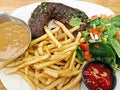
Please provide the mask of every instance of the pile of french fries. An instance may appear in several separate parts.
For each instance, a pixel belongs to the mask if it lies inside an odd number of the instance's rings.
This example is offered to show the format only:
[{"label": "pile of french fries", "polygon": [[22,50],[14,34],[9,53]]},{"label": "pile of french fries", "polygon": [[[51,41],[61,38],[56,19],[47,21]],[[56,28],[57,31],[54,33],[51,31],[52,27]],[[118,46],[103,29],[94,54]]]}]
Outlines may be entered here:
[{"label": "pile of french fries", "polygon": [[[21,56],[14,60],[8,60],[1,64],[0,67],[1,68],[7,67],[8,68],[5,72],[5,74],[11,74],[15,73],[19,74],[29,83],[32,88],[32,90],[37,90],[37,88],[40,88],[42,90],[80,90],[80,84],[82,72],[82,69],[86,62],[80,62],[76,57],[76,50],[79,44],[82,42],[81,33],[79,32],[75,38],[72,33],[80,28],[79,26],[73,27],[73,28],[69,30],[60,22],[55,20],[54,22],[59,26],[57,27],[52,30],[51,30],[46,26],[44,26],[44,29],[46,33],[42,36],[32,41],[31,42],[30,46],[26,52]],[[61,32],[61,34],[58,33]]]}]

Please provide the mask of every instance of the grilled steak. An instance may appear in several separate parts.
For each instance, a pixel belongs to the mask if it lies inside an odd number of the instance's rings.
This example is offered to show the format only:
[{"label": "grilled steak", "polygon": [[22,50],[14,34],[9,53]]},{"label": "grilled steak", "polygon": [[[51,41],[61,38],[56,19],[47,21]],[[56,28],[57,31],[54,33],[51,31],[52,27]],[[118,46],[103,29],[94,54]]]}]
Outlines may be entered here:
[{"label": "grilled steak", "polygon": [[[33,39],[38,37],[46,33],[44,31],[44,26],[48,24],[48,23],[51,19],[55,19],[62,22],[64,24],[65,24],[66,27],[70,29],[71,28],[73,27],[69,24],[69,22],[72,17],[76,17],[81,18],[81,19],[84,24],[82,24],[80,30],[82,30],[86,29],[88,17],[84,12],[74,8],[64,5],[60,3],[43,2],[42,2],[40,6],[39,4],[36,9],[33,12],[30,19],[29,20],[29,25],[32,33],[32,37]],[[75,33],[77,33],[76,31]]]}]

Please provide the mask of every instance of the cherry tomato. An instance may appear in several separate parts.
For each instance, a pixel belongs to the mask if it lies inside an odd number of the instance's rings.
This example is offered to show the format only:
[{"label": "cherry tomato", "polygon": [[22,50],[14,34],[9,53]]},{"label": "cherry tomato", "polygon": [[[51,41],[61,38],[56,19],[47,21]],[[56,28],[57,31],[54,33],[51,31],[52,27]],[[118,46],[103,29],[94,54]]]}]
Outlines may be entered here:
[{"label": "cherry tomato", "polygon": [[83,51],[83,56],[86,61],[90,61],[91,59],[91,53],[90,55],[89,51]]},{"label": "cherry tomato", "polygon": [[108,20],[109,18],[107,15],[103,14],[102,15],[101,13],[100,18]]},{"label": "cherry tomato", "polygon": [[81,42],[80,47],[83,51],[89,51],[89,44],[87,43],[82,43]]},{"label": "cherry tomato", "polygon": [[94,28],[90,28],[90,32],[94,34],[98,34],[99,36],[100,31],[98,29]]},{"label": "cherry tomato", "polygon": [[91,17],[92,20],[98,18],[98,17],[99,16],[95,15]]}]

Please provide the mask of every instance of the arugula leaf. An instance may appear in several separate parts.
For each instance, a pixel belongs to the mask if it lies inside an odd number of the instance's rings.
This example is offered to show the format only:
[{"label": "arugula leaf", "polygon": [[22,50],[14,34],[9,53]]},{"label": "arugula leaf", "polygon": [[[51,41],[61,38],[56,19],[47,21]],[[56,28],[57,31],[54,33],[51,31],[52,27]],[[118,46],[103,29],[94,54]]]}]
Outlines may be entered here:
[{"label": "arugula leaf", "polygon": [[76,18],[72,18],[69,23],[70,23],[71,26],[78,26],[82,24],[83,24],[81,20],[81,18],[74,17]]},{"label": "arugula leaf", "polygon": [[84,59],[82,53],[82,51],[79,46],[76,50],[76,55],[78,59],[82,62],[84,62]]}]

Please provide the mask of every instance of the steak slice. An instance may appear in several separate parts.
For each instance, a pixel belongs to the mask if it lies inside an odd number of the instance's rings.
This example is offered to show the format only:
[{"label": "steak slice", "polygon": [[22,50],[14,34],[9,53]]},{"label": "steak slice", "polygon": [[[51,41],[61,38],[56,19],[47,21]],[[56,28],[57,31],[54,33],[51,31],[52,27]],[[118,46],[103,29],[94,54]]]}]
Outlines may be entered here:
[{"label": "steak slice", "polygon": [[[44,28],[45,24],[46,26],[50,20],[53,19],[57,20],[63,23],[68,29],[72,28],[72,27],[69,23],[71,19],[71,18],[76,17],[81,18],[81,20],[83,23],[80,27],[80,29],[78,30],[85,30],[87,26],[87,23],[88,17],[83,11],[70,7],[60,3],[43,2],[42,2],[40,6],[39,4],[35,10],[34,10],[28,23],[32,33],[32,37],[33,39],[38,37],[44,34],[45,34]],[[75,33],[79,32],[78,31],[76,32]]]}]

